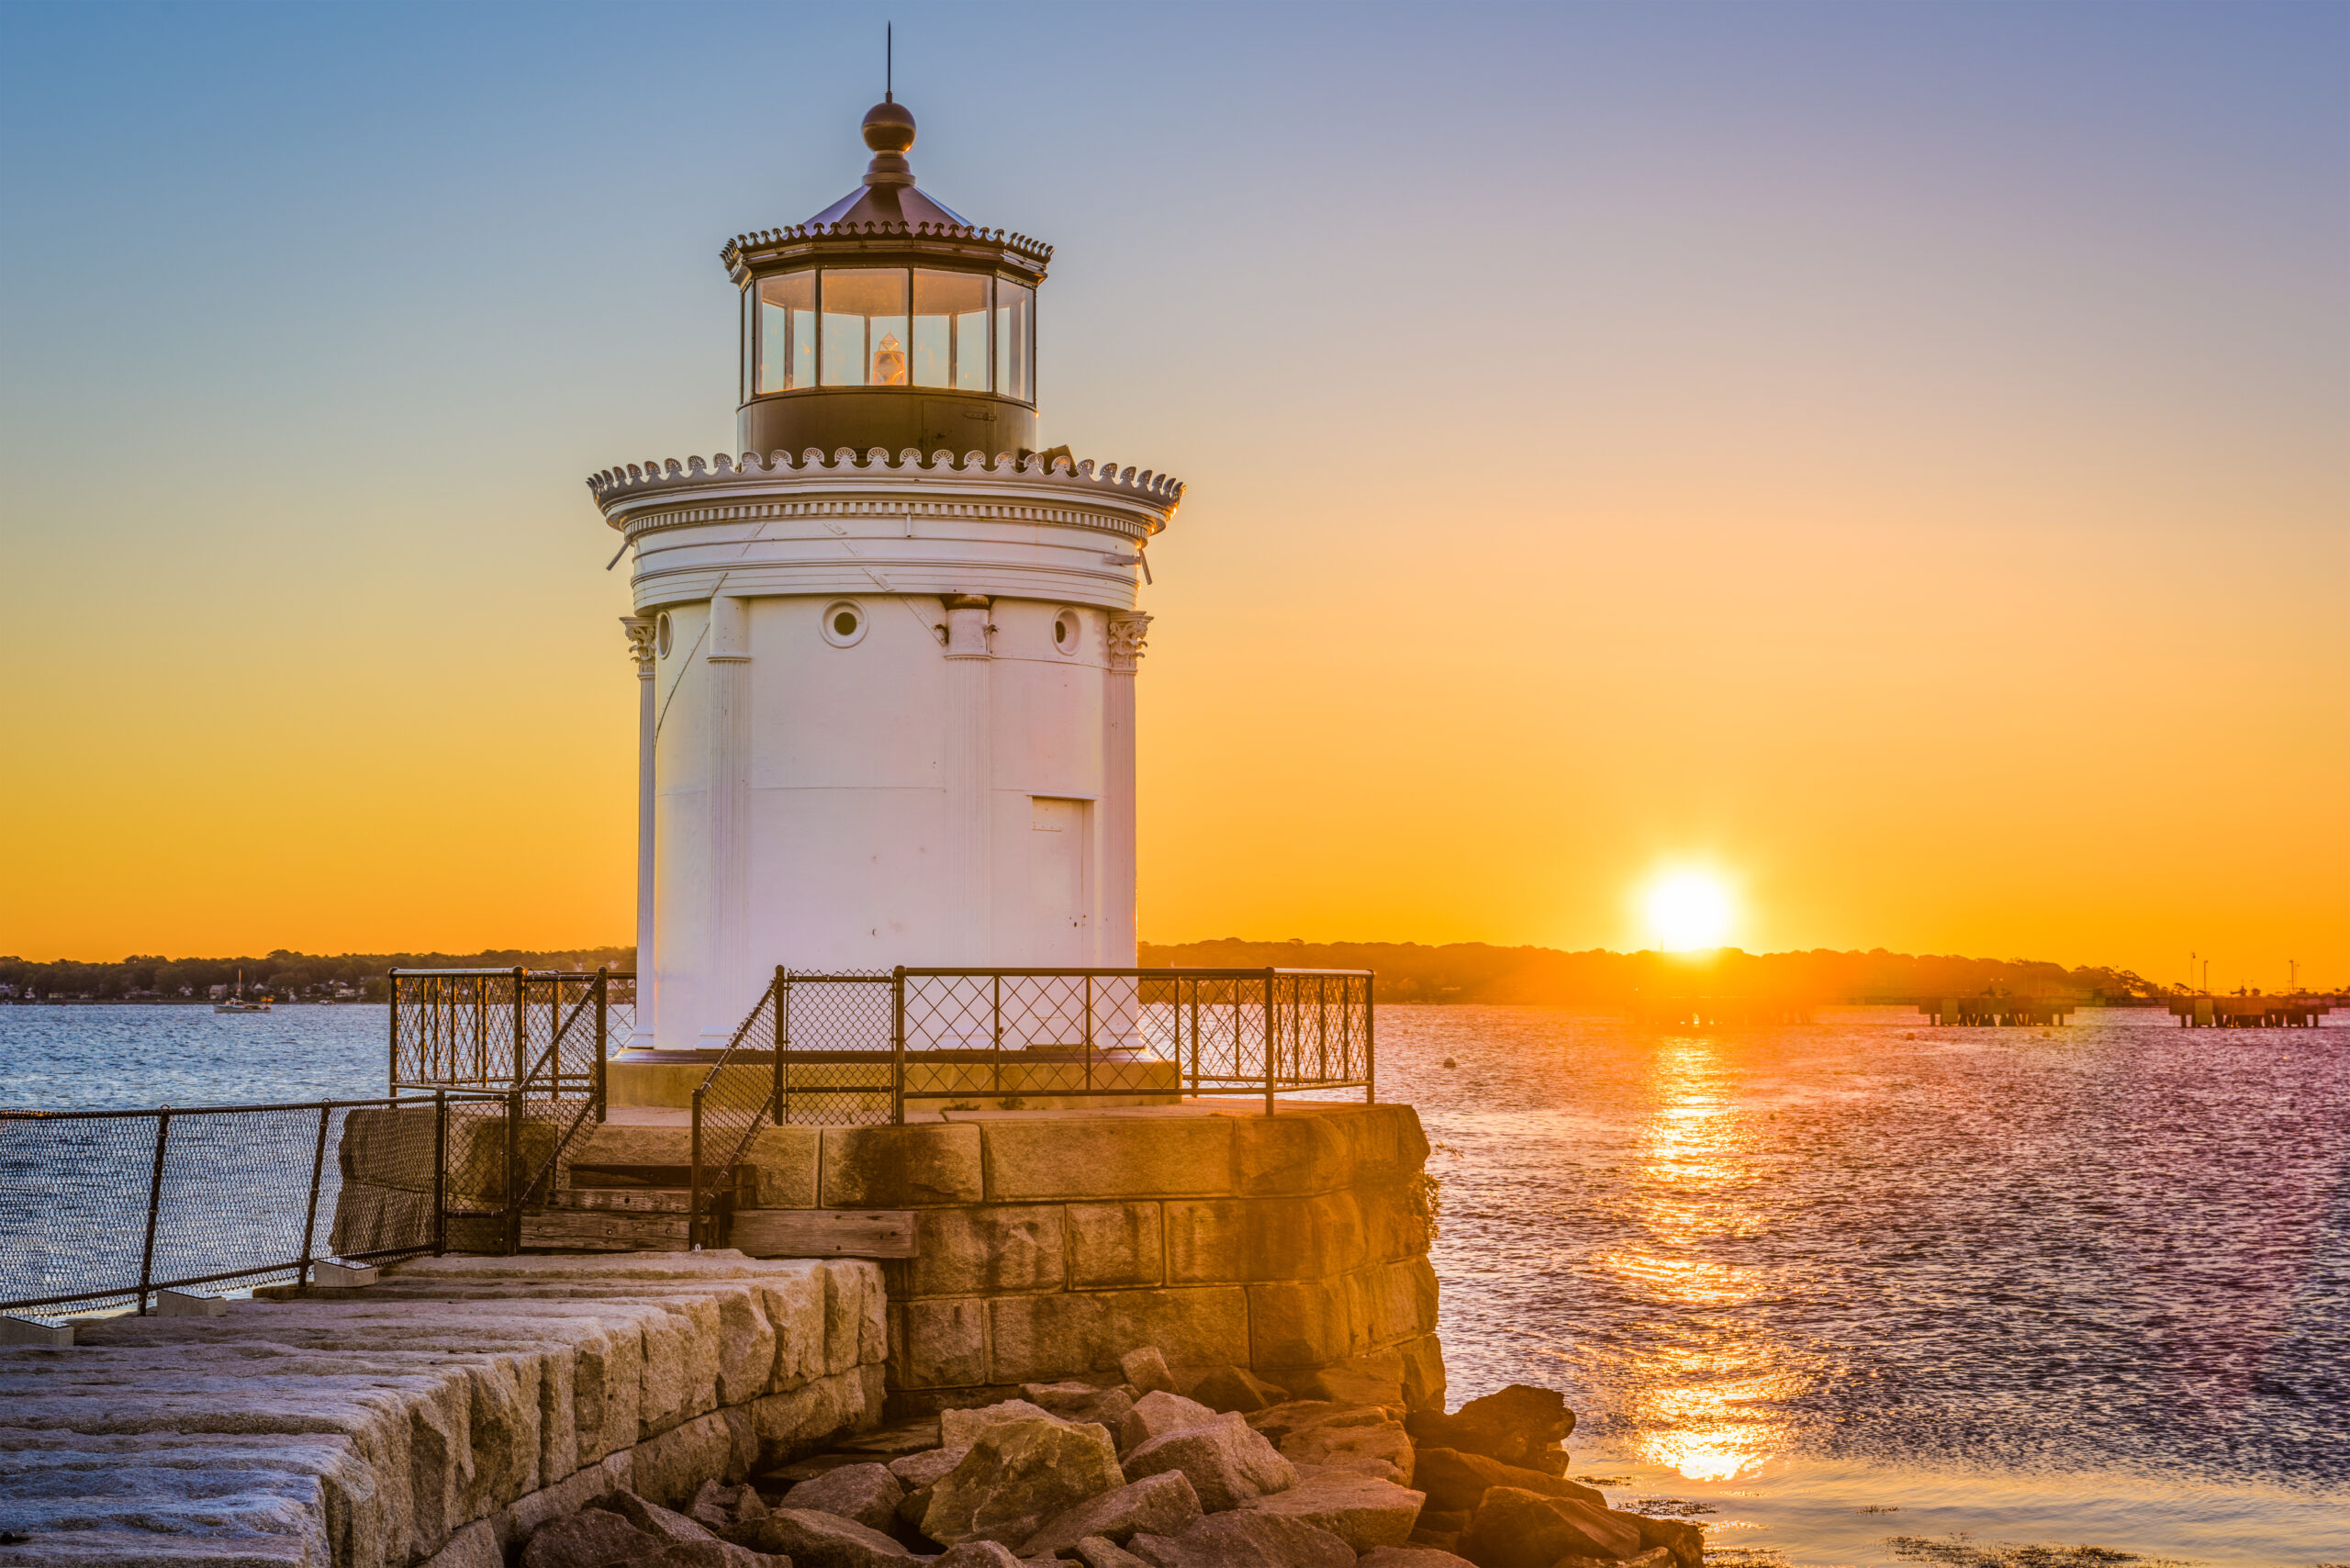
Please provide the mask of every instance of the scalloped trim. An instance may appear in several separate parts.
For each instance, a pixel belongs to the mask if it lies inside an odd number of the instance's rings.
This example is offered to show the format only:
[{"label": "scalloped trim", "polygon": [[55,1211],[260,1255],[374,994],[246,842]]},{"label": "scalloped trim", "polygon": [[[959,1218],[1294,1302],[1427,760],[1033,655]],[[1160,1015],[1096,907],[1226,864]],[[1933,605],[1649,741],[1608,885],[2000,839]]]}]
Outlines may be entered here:
[{"label": "scalloped trim", "polygon": [[722,249],[722,260],[731,266],[750,248],[806,240],[900,235],[911,238],[942,238],[994,244],[1045,263],[1054,254],[1054,247],[1026,236],[1007,230],[925,222],[912,224],[868,220],[827,224],[799,224],[737,236]]},{"label": "scalloped trim", "polygon": [[905,448],[893,460],[886,448],[876,446],[862,453],[844,445],[829,457],[819,448],[809,447],[796,462],[789,452],[778,451],[764,460],[756,454],[727,454],[616,465],[585,480],[599,501],[656,487],[713,481],[745,475],[787,472],[917,469],[1029,476],[1110,488],[1125,495],[1162,504],[1171,511],[1180,502],[1186,486],[1169,476],[1088,460],[1074,465],[1068,456],[1056,456],[1047,468],[1041,454],[1022,460],[1005,453],[991,457],[974,449],[958,461],[950,451],[939,450],[925,457],[918,448]]}]

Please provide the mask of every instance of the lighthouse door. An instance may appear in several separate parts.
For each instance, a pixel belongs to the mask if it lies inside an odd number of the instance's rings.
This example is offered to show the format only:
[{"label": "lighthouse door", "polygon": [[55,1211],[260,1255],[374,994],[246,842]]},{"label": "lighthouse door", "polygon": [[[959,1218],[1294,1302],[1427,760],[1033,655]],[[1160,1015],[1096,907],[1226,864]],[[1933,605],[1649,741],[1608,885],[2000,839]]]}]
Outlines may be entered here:
[{"label": "lighthouse door", "polygon": [[1072,967],[1086,964],[1089,953],[1086,901],[1086,801],[1032,796],[1032,831],[1030,836],[1030,937],[1037,946],[1033,962],[1041,967]]}]

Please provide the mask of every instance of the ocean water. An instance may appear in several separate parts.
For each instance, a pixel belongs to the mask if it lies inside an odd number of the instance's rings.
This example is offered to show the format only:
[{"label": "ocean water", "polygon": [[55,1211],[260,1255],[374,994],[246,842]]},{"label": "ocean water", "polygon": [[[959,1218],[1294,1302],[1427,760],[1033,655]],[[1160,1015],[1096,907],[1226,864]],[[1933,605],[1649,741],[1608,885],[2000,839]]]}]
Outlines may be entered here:
[{"label": "ocean water", "polygon": [[[1380,1013],[1381,1098],[1415,1103],[1435,1145],[1442,1330],[1455,1402],[1518,1381],[1561,1388],[1579,1415],[1571,1473],[1605,1486],[1615,1504],[1683,1514],[1708,1527],[1709,1562],[1804,1568],[2040,1568],[2135,1562],[2257,1568],[2350,1564],[2350,1031],[2180,1031],[2164,1014],[2086,1012],[2062,1029],[1935,1029],[1897,1010],[1836,1010],[1811,1025],[1665,1031],[1560,1009],[1394,1006]],[[373,1006],[288,1008],[266,1016],[217,1016],[205,1008],[0,1007],[0,1106],[136,1106],[366,1096],[383,1092],[384,1012]]]}]

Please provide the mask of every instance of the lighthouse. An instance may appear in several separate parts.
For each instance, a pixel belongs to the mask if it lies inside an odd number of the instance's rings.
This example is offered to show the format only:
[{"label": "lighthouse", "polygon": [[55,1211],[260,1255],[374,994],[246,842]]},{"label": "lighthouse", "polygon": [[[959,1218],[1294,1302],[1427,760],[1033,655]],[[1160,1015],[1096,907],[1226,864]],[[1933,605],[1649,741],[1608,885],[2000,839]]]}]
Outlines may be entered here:
[{"label": "lighthouse", "polygon": [[631,552],[633,613],[623,622],[639,683],[638,1045],[677,1050],[722,1047],[778,967],[840,973],[912,965],[1124,969],[1136,963],[1135,682],[1148,621],[1136,603],[1145,547],[1173,518],[1183,487],[1161,474],[1073,457],[1040,436],[1036,324],[1051,247],[968,220],[919,188],[908,158],[917,128],[904,106],[884,101],[862,124],[871,160],[859,188],[800,224],[738,236],[721,253],[741,299],[739,411],[731,454],[615,465],[588,481],[605,519]]}]

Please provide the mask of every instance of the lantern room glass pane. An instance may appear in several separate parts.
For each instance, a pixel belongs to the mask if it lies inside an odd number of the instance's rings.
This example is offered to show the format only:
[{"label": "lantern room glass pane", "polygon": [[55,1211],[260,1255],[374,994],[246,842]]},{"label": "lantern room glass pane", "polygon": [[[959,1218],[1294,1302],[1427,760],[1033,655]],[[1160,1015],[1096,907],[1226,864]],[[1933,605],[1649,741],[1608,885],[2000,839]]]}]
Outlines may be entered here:
[{"label": "lantern room glass pane", "polygon": [[991,278],[972,274],[917,268],[913,273],[912,384],[985,392],[990,389],[988,328]]},{"label": "lantern room glass pane", "polygon": [[895,268],[822,269],[822,383],[826,386],[903,386],[909,384],[908,272]]},{"label": "lantern room glass pane", "polygon": [[996,359],[999,389],[1005,395],[1024,402],[1033,400],[1033,289],[1001,279],[995,284]]},{"label": "lantern room glass pane", "polygon": [[815,274],[811,270],[762,279],[758,284],[758,352],[755,395],[815,386],[816,350]]}]

